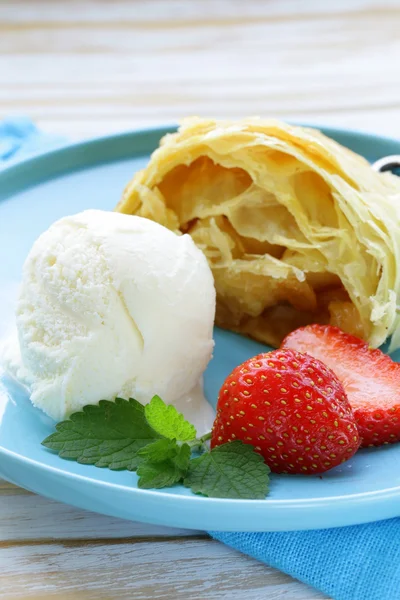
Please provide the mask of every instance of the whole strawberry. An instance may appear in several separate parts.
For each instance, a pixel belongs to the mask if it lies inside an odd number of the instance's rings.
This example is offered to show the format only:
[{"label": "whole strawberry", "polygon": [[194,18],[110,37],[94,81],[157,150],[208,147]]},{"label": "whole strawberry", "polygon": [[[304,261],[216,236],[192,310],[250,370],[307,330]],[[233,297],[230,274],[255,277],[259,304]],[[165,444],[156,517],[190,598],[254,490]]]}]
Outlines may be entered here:
[{"label": "whole strawberry", "polygon": [[258,355],[235,368],[225,381],[219,393],[217,413],[212,432],[211,447],[238,439],[253,446],[264,458],[271,470],[277,473],[291,473],[314,474],[326,471],[349,459],[359,448],[360,440],[352,411],[343,388],[336,375],[320,361],[309,356],[292,350],[277,350],[272,352]]}]

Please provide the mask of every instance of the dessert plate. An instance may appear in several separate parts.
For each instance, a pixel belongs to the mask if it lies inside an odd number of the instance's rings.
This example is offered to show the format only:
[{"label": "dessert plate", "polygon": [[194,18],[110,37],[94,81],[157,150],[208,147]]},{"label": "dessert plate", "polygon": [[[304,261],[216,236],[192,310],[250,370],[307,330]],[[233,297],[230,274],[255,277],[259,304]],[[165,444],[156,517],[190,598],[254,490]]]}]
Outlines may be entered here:
[{"label": "dessert plate", "polygon": [[[270,495],[264,500],[211,499],[194,495],[181,485],[159,491],[137,489],[137,474],[125,471],[115,472],[64,460],[41,446],[41,441],[54,430],[54,422],[31,404],[25,391],[0,371],[0,476],[18,485],[48,497],[86,509],[124,518],[157,524],[196,529],[238,531],[269,531],[311,529],[349,525],[400,516],[400,444],[361,451],[347,463],[321,476],[271,476]],[[160,138],[173,127],[115,135],[68,146],[10,166],[0,173],[0,339],[5,337],[13,322],[13,305],[24,259],[36,237],[58,218],[90,208],[112,209],[135,170],[143,168]],[[231,333],[215,329],[216,346],[214,356],[205,374],[205,391],[208,399],[214,406],[222,381],[238,363],[259,352],[269,350],[265,346]],[[400,153],[400,141],[343,130],[322,128],[326,134],[374,162],[382,156]],[[393,359],[400,361],[400,352]]]}]

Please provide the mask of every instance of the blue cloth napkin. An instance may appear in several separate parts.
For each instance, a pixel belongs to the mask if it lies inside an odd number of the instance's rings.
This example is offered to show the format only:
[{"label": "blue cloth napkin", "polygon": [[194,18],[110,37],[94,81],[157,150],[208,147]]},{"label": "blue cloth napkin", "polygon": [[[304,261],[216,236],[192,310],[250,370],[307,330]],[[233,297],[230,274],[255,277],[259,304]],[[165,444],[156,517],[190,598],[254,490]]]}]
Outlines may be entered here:
[{"label": "blue cloth napkin", "polygon": [[1,168],[12,162],[28,157],[28,156],[56,148],[66,144],[65,138],[56,135],[44,133],[37,129],[35,125],[28,119],[24,117],[14,117],[0,122],[0,168]]},{"label": "blue cloth napkin", "polygon": [[370,524],[330,529],[306,531],[267,533],[242,533],[210,532],[213,537],[232,547],[288,574],[322,591],[335,600],[400,600],[400,519],[391,519]]},{"label": "blue cloth napkin", "polygon": [[[259,533],[240,533],[210,532],[211,536],[232,547],[319,589],[335,600],[400,600],[400,519],[393,519],[364,525],[332,529],[297,532]],[[22,118],[5,120],[0,125],[0,168],[11,160],[18,160],[31,154],[43,152],[66,143],[63,138],[40,132],[29,120]]]}]

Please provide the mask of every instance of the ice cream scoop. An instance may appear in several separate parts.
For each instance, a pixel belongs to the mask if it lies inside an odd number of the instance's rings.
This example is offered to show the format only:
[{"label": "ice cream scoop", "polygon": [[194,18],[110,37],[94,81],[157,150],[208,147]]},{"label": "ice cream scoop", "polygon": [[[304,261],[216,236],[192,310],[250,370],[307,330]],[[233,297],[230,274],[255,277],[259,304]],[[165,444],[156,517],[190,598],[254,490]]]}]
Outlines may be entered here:
[{"label": "ice cream scoop", "polygon": [[10,372],[29,388],[32,402],[58,421],[87,405],[106,399],[134,397],[141,402],[147,403],[155,393],[166,402],[175,404],[201,429],[209,427],[213,412],[198,389],[199,381],[212,355],[213,345],[212,331],[215,312],[215,292],[213,278],[205,257],[188,235],[179,236],[160,225],[144,218],[93,210],[58,220],[36,241],[24,265],[21,289],[16,311],[18,342],[9,344],[5,354],[5,362]]}]

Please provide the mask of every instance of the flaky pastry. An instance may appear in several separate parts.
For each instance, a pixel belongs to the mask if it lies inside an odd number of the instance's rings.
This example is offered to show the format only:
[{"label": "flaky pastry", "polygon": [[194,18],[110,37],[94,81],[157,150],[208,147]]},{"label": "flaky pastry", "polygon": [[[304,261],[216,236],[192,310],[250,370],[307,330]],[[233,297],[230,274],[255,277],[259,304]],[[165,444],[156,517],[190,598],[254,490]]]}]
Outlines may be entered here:
[{"label": "flaky pastry", "polygon": [[400,179],[393,175],[376,173],[364,159],[315,130],[264,119],[250,118],[235,122],[190,118],[183,122],[177,133],[166,135],[145,169],[137,173],[127,187],[116,210],[153,219],[177,233],[189,233],[207,257],[214,276],[217,293],[217,325],[245,334],[276,347],[286,334],[297,327],[311,322],[330,323],[365,339],[376,348],[392,335],[392,348],[400,346],[399,321],[397,307],[400,288]]}]

